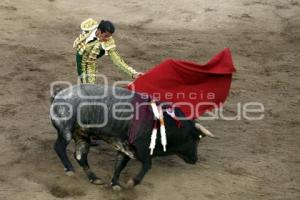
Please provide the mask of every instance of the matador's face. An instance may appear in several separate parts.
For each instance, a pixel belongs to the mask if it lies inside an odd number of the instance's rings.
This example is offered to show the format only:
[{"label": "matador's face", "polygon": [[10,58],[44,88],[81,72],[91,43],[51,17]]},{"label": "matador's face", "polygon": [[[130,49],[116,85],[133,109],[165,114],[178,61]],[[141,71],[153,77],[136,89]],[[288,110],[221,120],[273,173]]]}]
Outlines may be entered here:
[{"label": "matador's face", "polygon": [[102,32],[99,30],[97,30],[95,34],[97,38],[101,41],[106,42],[104,41],[108,41],[108,39],[113,35],[111,33],[107,32]]}]

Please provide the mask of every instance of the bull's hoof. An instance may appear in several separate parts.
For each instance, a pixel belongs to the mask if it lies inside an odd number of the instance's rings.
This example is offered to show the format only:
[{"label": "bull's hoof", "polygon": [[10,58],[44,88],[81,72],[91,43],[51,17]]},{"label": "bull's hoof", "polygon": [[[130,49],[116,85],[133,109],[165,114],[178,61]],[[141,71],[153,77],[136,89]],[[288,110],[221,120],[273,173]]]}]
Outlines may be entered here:
[{"label": "bull's hoof", "polygon": [[114,191],[122,191],[124,189],[119,185],[113,185],[112,188]]},{"label": "bull's hoof", "polygon": [[132,179],[133,178],[129,179],[126,185],[127,190],[128,189],[131,189],[136,185],[134,180]]},{"label": "bull's hoof", "polygon": [[103,185],[105,184],[104,181],[103,181],[99,178],[89,169],[85,170],[87,176],[90,182],[90,183],[98,185]]},{"label": "bull's hoof", "polygon": [[75,172],[74,174],[74,171],[65,171],[65,174],[68,176],[74,176]]},{"label": "bull's hoof", "polygon": [[90,179],[90,181],[89,179],[90,183],[97,185],[104,185],[105,183],[105,182],[98,178],[94,179]]}]

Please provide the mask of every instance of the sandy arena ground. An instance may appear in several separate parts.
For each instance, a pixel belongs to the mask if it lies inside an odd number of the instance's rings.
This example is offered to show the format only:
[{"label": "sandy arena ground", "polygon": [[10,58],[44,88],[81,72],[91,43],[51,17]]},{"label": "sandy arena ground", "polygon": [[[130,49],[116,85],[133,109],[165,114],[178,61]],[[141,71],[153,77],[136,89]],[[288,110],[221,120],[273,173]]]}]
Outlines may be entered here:
[{"label": "sandy arena ground", "polygon": [[[0,32],[1,68],[0,83],[0,200],[46,200],[59,199],[158,200],[162,199],[171,200],[210,200],[214,199],[231,200],[295,200],[300,199],[299,109],[300,97],[299,65],[300,61],[300,0],[177,0],[153,1],[139,0],[90,1],[52,0],[0,0]],[[264,119],[259,121],[237,120],[225,120],[203,121],[204,125],[222,139],[216,140],[206,138],[200,143],[199,154],[200,161],[194,166],[186,164],[175,156],[154,159],[153,168],[146,176],[143,183],[131,191],[114,192],[107,186],[97,186],[90,184],[76,162],[72,159],[77,171],[74,177],[69,177],[64,174],[62,166],[52,147],[57,136],[49,120],[49,89],[52,82],[58,80],[76,82],[75,58],[72,43],[79,32],[80,21],[90,17],[97,19],[109,19],[115,23],[117,30],[115,37],[121,54],[128,63],[142,72],[170,57],[203,63],[226,47],[231,48],[237,72],[234,76],[231,91],[225,107],[225,115],[234,117],[237,113],[237,103],[260,102],[265,106]],[[91,168],[109,184],[116,153],[104,144],[90,152]],[[118,71],[107,57],[99,60],[100,71],[107,75],[111,81],[128,79],[125,75]],[[126,181],[139,167],[139,162],[132,161],[123,173],[122,182]],[[70,158],[73,146],[69,145]]]}]

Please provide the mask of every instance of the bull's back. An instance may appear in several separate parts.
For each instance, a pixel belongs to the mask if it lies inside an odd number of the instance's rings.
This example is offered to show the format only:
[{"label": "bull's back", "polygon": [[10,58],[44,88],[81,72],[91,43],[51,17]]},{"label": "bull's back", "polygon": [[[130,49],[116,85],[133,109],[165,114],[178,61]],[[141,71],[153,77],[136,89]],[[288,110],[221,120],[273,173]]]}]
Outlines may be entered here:
[{"label": "bull's back", "polygon": [[[83,128],[91,129],[95,129],[100,131],[105,134],[114,134],[118,135],[121,132],[127,132],[129,123],[129,118],[134,115],[129,110],[133,96],[138,95],[129,90],[123,88],[113,87],[106,87],[98,85],[86,84],[79,85],[73,86],[62,91],[56,96],[53,102],[55,104],[60,105],[60,103],[62,107],[71,107],[72,111],[72,117],[70,117],[70,121],[74,122]],[[57,113],[60,109],[56,109]]]},{"label": "bull's back", "polygon": [[95,100],[106,99],[104,98],[115,96],[113,97],[125,99],[125,97],[129,97],[126,99],[130,99],[135,93],[127,89],[118,87],[114,87],[106,86],[91,84],[79,84],[81,85],[76,85],[65,89],[59,92],[55,97],[54,101],[56,101],[60,99],[69,100],[73,100],[77,98],[88,100]]}]

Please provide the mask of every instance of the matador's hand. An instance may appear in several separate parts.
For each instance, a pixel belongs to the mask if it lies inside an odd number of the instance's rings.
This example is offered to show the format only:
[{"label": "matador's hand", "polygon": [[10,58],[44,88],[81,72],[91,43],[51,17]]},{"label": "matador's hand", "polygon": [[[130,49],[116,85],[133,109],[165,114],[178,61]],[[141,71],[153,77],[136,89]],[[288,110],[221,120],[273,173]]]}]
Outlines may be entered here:
[{"label": "matador's hand", "polygon": [[141,72],[138,72],[131,77],[134,79],[136,79],[145,74]]}]

